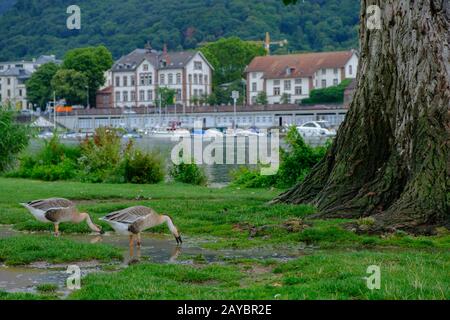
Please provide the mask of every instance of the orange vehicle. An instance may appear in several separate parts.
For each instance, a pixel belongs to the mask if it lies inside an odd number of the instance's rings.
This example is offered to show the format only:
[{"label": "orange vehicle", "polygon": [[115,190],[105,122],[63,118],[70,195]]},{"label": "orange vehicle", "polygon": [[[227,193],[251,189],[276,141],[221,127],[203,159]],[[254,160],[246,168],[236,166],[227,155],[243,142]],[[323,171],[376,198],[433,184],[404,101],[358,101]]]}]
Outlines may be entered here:
[{"label": "orange vehicle", "polygon": [[73,109],[72,106],[58,106],[57,105],[56,110],[57,113],[72,112]]}]

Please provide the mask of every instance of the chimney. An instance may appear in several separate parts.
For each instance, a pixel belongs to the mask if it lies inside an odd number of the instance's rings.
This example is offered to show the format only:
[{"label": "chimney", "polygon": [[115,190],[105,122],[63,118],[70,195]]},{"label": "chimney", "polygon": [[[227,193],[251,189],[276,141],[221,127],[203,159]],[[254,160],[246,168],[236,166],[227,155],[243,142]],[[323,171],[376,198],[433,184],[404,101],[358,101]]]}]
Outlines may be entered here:
[{"label": "chimney", "polygon": [[265,48],[268,56],[269,54],[270,56],[270,36],[269,32],[266,32],[265,44]]},{"label": "chimney", "polygon": [[169,65],[170,63],[170,57],[168,53],[167,44],[164,44],[163,49],[163,58],[165,61],[166,65]]},{"label": "chimney", "polygon": [[152,49],[151,45],[149,41],[148,40],[146,44],[145,45],[145,49],[148,50],[146,51],[150,53],[152,50]]}]

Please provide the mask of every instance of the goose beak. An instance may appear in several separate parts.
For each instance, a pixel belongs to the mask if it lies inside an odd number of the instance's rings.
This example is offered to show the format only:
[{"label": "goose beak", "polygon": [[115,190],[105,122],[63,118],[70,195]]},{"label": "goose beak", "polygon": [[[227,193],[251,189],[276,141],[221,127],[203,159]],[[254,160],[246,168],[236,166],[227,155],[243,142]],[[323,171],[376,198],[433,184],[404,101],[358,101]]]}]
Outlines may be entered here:
[{"label": "goose beak", "polygon": [[99,233],[101,234],[99,235],[104,235],[105,233],[105,231],[101,229]]},{"label": "goose beak", "polygon": [[177,236],[179,237],[175,237],[177,244],[182,244],[182,241],[181,236]]}]

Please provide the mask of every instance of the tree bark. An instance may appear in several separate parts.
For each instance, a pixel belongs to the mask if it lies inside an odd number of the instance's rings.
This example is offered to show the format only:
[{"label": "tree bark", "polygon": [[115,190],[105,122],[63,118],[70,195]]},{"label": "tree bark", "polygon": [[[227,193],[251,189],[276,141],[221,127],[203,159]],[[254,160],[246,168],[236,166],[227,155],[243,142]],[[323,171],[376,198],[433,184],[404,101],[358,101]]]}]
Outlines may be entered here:
[{"label": "tree bark", "polygon": [[[357,80],[358,86],[347,116],[338,133],[336,139],[327,155],[303,182],[271,201],[297,204],[308,203],[317,206],[320,213],[316,216],[328,218],[354,218],[372,216],[376,219],[372,230],[382,232],[399,229],[415,233],[432,233],[436,226],[450,226],[450,20],[450,0],[361,0],[361,16],[360,37],[361,53]],[[381,10],[381,30],[368,30],[366,9],[371,5],[378,5]]]}]

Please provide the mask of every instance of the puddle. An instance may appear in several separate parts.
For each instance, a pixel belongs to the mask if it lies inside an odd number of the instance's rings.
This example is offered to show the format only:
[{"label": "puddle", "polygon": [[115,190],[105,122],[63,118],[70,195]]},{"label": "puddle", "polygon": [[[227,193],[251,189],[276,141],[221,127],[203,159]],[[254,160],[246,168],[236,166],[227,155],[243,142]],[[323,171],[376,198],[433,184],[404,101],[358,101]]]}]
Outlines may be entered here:
[{"label": "puddle", "polygon": [[[124,255],[122,262],[116,262],[114,269],[124,268],[137,261],[147,261],[155,263],[175,263],[184,264],[220,262],[230,259],[242,258],[265,259],[273,259],[285,261],[307,254],[309,250],[301,247],[281,250],[270,250],[270,248],[257,248],[245,250],[228,249],[224,250],[206,250],[195,244],[195,240],[188,237],[183,237],[183,245],[179,248],[172,237],[156,234],[146,233],[142,234],[141,239],[142,245],[140,250],[134,249],[133,256],[129,253],[129,237],[117,235],[111,231],[102,236],[81,234],[62,234],[61,237],[80,242],[99,243],[112,245],[123,249]],[[102,265],[99,261],[89,261],[87,262],[56,264],[51,264],[44,262],[37,262],[24,267],[16,267],[0,266],[0,290],[11,292],[36,292],[36,286],[40,284],[53,284],[59,287],[58,293],[66,296],[69,292],[66,288],[66,280],[69,275],[66,271],[68,265],[73,264],[80,265],[82,277],[91,272],[100,272]],[[15,231],[9,226],[0,226],[0,239],[23,233]],[[35,232],[32,234],[49,234]]]}]

